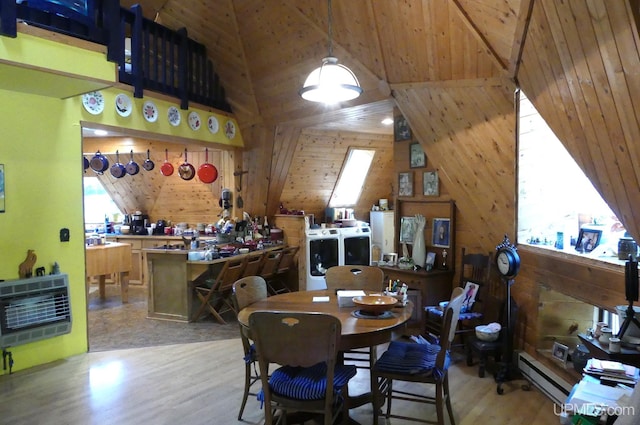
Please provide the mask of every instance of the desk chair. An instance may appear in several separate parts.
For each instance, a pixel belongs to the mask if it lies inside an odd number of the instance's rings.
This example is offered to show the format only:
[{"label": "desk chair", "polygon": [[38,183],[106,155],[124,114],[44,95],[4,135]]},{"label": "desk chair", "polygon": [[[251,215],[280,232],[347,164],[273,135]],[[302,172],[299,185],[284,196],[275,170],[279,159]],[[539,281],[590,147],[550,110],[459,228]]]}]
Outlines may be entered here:
[{"label": "desk chair", "polygon": [[[374,425],[377,425],[382,407],[386,401],[387,406],[385,418],[393,417],[411,421],[428,422],[422,418],[412,417],[391,413],[393,399],[424,403],[435,404],[437,416],[437,424],[444,425],[444,408],[446,407],[452,425],[455,425],[450,397],[448,377],[448,369],[450,362],[449,353],[457,325],[461,307],[464,299],[464,292],[462,288],[458,287],[453,290],[451,298],[443,314],[443,322],[439,344],[419,344],[411,342],[392,341],[387,350],[374,365],[372,372],[375,385],[373,399]],[[431,396],[412,388],[404,391],[393,388],[393,381],[402,381],[432,385],[435,389],[435,395]]]},{"label": "desk chair", "polygon": [[[475,332],[475,326],[481,324],[484,310],[484,288],[488,286],[492,259],[492,254],[466,253],[466,249],[462,247],[459,280],[459,286],[465,290],[465,297],[459,318],[459,322],[456,332],[459,342],[455,346],[464,348],[466,336]],[[425,335],[430,333],[438,337],[442,326],[444,309],[438,306],[426,306],[424,317],[424,331]]]},{"label": "desk chair", "polygon": [[[237,314],[235,309],[231,300],[232,286],[235,281],[239,279],[243,272],[246,261],[246,257],[240,258],[235,258],[231,257],[225,261],[222,268],[212,283],[209,279],[202,284],[194,286],[194,290],[201,304],[190,320],[195,321],[199,320],[205,310],[209,311],[220,324],[227,324],[221,315],[228,311],[233,311]],[[210,288],[208,285],[209,281],[211,284]]]},{"label": "desk chair", "polygon": [[[235,309],[238,312],[247,306],[268,296],[266,281],[261,276],[249,276],[240,279],[233,284],[233,301]],[[242,415],[249,395],[258,395],[255,393],[251,392],[251,388],[256,382],[260,381],[260,375],[257,369],[257,356],[255,347],[250,338],[248,329],[239,324],[242,346],[243,344],[245,367],[245,381],[243,397],[240,409],[238,415],[238,420],[242,420]]]},{"label": "desk chair", "polygon": [[[274,415],[278,410],[284,419],[289,414],[301,412],[305,413],[320,414],[324,416],[323,425],[333,425],[341,414],[343,423],[347,424],[348,414],[342,395],[349,381],[357,373],[354,366],[342,365],[337,362],[338,346],[341,335],[341,324],[339,319],[328,314],[256,311],[249,318],[249,327],[257,349],[265,408],[265,425],[273,425]],[[271,364],[282,365],[269,376],[269,368]]]},{"label": "desk chair", "polygon": [[244,270],[241,277],[256,276],[258,275],[265,255],[264,251],[252,252],[254,253],[247,254],[247,257]]}]

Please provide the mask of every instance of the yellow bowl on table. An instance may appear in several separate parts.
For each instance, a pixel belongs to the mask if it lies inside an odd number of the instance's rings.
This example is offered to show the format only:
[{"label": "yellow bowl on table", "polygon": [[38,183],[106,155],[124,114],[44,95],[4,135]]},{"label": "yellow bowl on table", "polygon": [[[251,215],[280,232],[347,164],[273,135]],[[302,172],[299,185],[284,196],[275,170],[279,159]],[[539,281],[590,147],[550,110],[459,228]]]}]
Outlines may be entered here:
[{"label": "yellow bowl on table", "polygon": [[356,307],[365,312],[376,314],[381,314],[394,308],[398,301],[395,297],[380,295],[367,295],[363,296],[357,296],[352,299]]}]

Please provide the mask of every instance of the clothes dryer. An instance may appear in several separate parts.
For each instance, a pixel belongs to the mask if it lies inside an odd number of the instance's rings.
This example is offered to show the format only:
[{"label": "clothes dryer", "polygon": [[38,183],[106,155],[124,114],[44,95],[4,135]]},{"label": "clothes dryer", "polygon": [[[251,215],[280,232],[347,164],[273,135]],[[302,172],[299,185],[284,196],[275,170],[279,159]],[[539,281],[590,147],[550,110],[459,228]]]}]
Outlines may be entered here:
[{"label": "clothes dryer", "polygon": [[341,251],[340,247],[341,243],[339,229],[335,228],[306,229],[306,246],[307,250],[306,267],[306,288],[300,290],[309,290],[326,289],[325,274],[328,268],[339,265],[341,260]]},{"label": "clothes dryer", "polygon": [[371,265],[372,261],[371,236],[371,229],[368,224],[359,222],[357,227],[347,227],[339,229],[340,235],[340,265]]}]

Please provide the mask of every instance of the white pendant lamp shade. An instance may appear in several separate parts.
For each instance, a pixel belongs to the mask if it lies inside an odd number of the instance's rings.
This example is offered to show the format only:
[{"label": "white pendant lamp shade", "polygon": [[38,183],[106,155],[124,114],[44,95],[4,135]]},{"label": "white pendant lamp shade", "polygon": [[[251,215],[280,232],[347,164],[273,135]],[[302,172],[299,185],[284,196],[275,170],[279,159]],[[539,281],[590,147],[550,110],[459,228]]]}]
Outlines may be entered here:
[{"label": "white pendant lamp shade", "polygon": [[321,66],[310,73],[305,82],[303,87],[299,92],[300,96],[306,100],[325,103],[329,104],[352,100],[358,97],[363,91],[354,73],[348,68],[338,63],[337,58],[329,56],[323,58]]}]

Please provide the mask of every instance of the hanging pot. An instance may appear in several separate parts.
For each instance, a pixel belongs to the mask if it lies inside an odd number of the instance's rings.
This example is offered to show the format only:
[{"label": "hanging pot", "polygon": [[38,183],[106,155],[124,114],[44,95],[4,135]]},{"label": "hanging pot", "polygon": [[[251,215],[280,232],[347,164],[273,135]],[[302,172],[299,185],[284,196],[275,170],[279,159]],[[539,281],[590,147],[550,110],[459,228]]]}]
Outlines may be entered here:
[{"label": "hanging pot", "polygon": [[90,161],[90,166],[93,171],[99,174],[103,174],[109,167],[109,162],[107,158],[103,155],[98,150],[94,156]]},{"label": "hanging pot", "polygon": [[139,170],[139,165],[134,161],[133,156],[133,150],[131,150],[130,156],[130,160],[127,164],[125,168],[127,173],[132,176],[138,174]]},{"label": "hanging pot", "polygon": [[110,171],[111,175],[116,178],[123,178],[126,173],[126,169],[124,165],[119,162],[119,153],[120,152],[116,151],[116,163],[111,166]]},{"label": "hanging pot", "polygon": [[183,180],[190,180],[194,178],[195,174],[196,174],[195,169],[192,164],[188,163],[187,156],[187,150],[185,147],[185,156],[183,164],[179,165],[178,172],[180,176]]},{"label": "hanging pot", "polygon": [[169,150],[165,149],[165,157],[166,157],[165,161],[162,165],[160,171],[161,169],[161,173],[165,176],[170,176],[174,173],[174,169],[173,165],[169,162],[168,155],[168,151]]},{"label": "hanging pot", "polygon": [[208,163],[208,148],[206,148],[205,153],[205,163],[200,166],[197,173],[200,180],[204,183],[208,184],[213,183],[217,179],[218,175],[218,171],[216,167],[212,164]]},{"label": "hanging pot", "polygon": [[153,161],[151,160],[150,159],[150,152],[148,148],[147,153],[147,158],[144,162],[143,164],[143,168],[147,171],[151,171],[153,170],[155,165]]},{"label": "hanging pot", "polygon": [[86,174],[86,170],[90,168],[90,162],[87,158],[83,156],[84,167],[84,171]]}]

